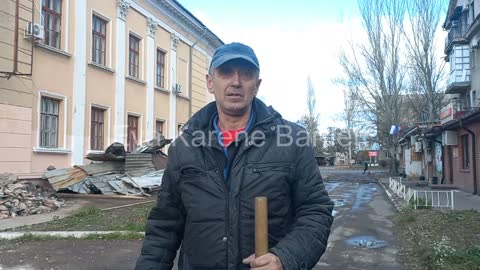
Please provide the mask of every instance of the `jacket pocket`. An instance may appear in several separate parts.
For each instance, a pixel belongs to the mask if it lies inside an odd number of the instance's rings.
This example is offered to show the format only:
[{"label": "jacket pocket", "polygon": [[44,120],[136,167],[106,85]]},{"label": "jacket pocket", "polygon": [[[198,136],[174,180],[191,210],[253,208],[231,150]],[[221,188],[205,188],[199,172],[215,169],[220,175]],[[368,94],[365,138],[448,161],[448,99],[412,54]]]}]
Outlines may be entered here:
[{"label": "jacket pocket", "polygon": [[206,177],[206,175],[207,175],[205,171],[198,167],[193,165],[188,165],[183,167],[178,171],[180,179],[188,179],[202,177]]},{"label": "jacket pocket", "polygon": [[223,221],[219,222],[191,222],[186,225],[183,245],[185,252],[186,259],[192,268],[197,269],[225,269],[227,265],[226,258],[226,252],[227,242],[226,242],[223,234],[225,226]]},{"label": "jacket pocket", "polygon": [[293,169],[293,164],[289,163],[252,163],[248,165],[247,166],[248,170],[247,171],[248,173],[253,174],[261,174],[267,172],[291,172]]}]

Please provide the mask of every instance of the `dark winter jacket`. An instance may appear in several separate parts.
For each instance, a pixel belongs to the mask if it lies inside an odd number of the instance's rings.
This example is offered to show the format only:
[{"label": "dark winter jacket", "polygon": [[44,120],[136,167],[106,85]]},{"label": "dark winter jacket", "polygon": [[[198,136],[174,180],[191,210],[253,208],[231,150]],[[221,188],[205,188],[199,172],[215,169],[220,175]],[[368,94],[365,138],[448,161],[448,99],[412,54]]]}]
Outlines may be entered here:
[{"label": "dark winter jacket", "polygon": [[[179,261],[179,269],[249,269],[249,265],[243,265],[241,260],[254,253],[254,198],[258,196],[268,196],[269,250],[279,257],[285,269],[310,269],[314,267],[325,250],[333,219],[332,214],[333,204],[325,190],[312,148],[308,146],[306,132],[298,126],[283,119],[274,109],[255,98],[253,105],[254,119],[247,135],[240,135],[237,140],[238,146],[231,145],[226,153],[218,140],[212,124],[217,113],[216,104],[211,103],[194,115],[184,127],[182,135],[170,146],[167,168],[164,175],[156,206],[152,210],[148,219],[145,240],[135,269],[171,269],[178,248],[182,245]],[[228,169],[227,180],[224,176],[224,169]]]}]

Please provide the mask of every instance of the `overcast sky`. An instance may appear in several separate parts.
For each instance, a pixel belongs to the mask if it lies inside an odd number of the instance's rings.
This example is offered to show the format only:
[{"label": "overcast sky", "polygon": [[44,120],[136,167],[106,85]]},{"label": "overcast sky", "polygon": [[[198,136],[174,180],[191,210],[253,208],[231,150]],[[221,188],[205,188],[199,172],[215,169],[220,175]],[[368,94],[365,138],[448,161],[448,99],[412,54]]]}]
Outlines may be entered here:
[{"label": "overcast sky", "polygon": [[343,111],[343,90],[332,82],[343,73],[338,61],[338,56],[341,48],[347,46],[347,41],[353,38],[355,40],[362,39],[362,32],[356,0],[344,0],[330,1],[308,0],[286,1],[260,0],[225,1],[221,0],[177,0],[226,43],[237,41],[251,46],[255,51],[260,61],[262,82],[258,96],[271,105],[287,119],[296,122],[307,110],[306,105],[307,77],[310,76],[315,89],[317,101],[317,111],[320,115],[320,131],[324,133],[329,126],[344,127],[344,123],[336,116]]}]

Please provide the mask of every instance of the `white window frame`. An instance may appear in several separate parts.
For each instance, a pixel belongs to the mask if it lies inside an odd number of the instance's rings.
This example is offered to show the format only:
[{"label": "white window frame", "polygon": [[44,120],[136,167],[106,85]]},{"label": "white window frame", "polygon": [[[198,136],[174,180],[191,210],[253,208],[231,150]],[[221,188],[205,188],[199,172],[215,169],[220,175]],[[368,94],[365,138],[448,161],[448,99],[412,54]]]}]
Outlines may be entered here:
[{"label": "white window frame", "polygon": [[[65,34],[61,34],[61,41],[63,41],[63,47],[61,42],[59,50],[63,52],[69,53],[69,22],[70,0],[62,0],[62,14],[65,14],[65,22],[60,25],[62,25],[60,30]],[[40,23],[43,27],[44,25],[44,19],[42,13],[42,9],[44,0],[40,0],[39,4],[40,14]],[[47,47],[47,49],[54,48],[49,46],[42,43],[38,44],[41,47]],[[63,18],[62,17],[62,22],[63,22]]]},{"label": "white window frame", "polygon": [[[155,78],[154,82],[154,86],[155,88],[163,90],[168,91],[169,87],[168,86],[168,76],[169,66],[167,62],[169,57],[168,51],[161,47],[157,46],[156,45],[155,54],[155,74],[154,78]],[[157,62],[158,58],[157,57],[158,51],[160,51],[164,53],[164,88],[157,86]]]},{"label": "white window frame", "polygon": [[[91,135],[91,128],[92,112],[91,114],[92,108],[103,109],[105,114],[104,116],[104,120],[106,116],[108,121],[104,121],[104,125],[105,124],[107,129],[107,133],[105,134],[107,137],[105,148],[105,149],[109,146],[111,145],[111,131],[110,127],[111,121],[111,113],[110,106],[103,105],[95,103],[90,103],[90,108],[88,125],[88,129],[89,139]],[[89,140],[88,141],[88,149],[89,149],[87,153],[104,153],[104,151],[98,150],[92,150],[91,147],[91,139]],[[105,142],[105,137],[104,140]]]},{"label": "white window frame", "polygon": [[[112,69],[112,45],[112,29],[113,31],[112,26],[113,25],[112,21],[108,16],[104,15],[98,11],[93,9],[92,9],[90,13],[91,14],[90,19],[90,37],[93,31],[93,17],[96,16],[106,21],[106,31],[109,31],[106,35],[106,41],[105,50],[106,48],[105,57],[106,57],[105,62],[105,67]],[[92,37],[90,41],[89,59],[89,63],[94,63],[92,60],[92,52],[93,42]]]},{"label": "white window frame", "polygon": [[[126,73],[128,77],[136,79],[142,81],[144,81],[145,74],[144,69],[144,55],[146,48],[143,47],[146,46],[146,42],[144,42],[144,38],[140,35],[133,31],[133,30],[129,29],[127,37],[128,37],[127,42],[127,46],[126,46],[128,53],[126,61],[127,64],[126,69],[127,67]],[[132,35],[136,37],[139,41],[139,67],[138,65],[139,71],[138,78],[132,77],[129,72],[130,62],[130,35]]]},{"label": "white window frame", "polygon": [[[33,149],[34,152],[55,153],[69,153],[72,151],[67,148],[67,126],[68,98],[64,95],[51,92],[43,90],[39,90],[39,93],[37,103],[37,133],[35,146]],[[41,115],[41,101],[42,97],[51,98],[59,100],[63,105],[63,111],[60,110],[61,105],[60,103],[59,110],[59,116],[63,117],[63,140],[62,147],[52,148],[45,148],[40,146],[40,137]],[[57,134],[61,134],[62,132],[60,129]]]},{"label": "white window frame", "polygon": [[167,120],[162,118],[155,118],[155,123],[154,136],[155,138],[157,134],[156,133],[156,125],[157,121],[163,122],[163,131],[164,133],[163,135],[166,139],[167,137],[167,126],[168,128]]},{"label": "white window frame", "polygon": [[[182,122],[177,122],[176,135],[176,137],[179,137],[181,135],[179,127],[180,125],[183,129],[183,126],[186,124]],[[182,133],[183,135],[183,132]]]},{"label": "white window frame", "polygon": [[[139,134],[138,133],[139,140],[139,144],[140,146],[143,142],[142,143],[143,133],[143,115],[140,113],[131,111],[127,111],[125,122],[126,123],[124,132],[126,145],[129,144],[128,143],[128,116],[133,116],[138,117],[138,122],[139,128],[138,126]],[[124,148],[126,149],[127,147],[127,146]]]}]

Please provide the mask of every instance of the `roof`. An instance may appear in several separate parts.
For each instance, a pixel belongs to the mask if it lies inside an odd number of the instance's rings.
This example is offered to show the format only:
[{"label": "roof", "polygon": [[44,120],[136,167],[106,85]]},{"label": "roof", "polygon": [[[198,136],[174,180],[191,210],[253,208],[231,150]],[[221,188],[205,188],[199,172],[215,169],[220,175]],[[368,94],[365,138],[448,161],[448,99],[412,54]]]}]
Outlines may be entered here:
[{"label": "roof", "polygon": [[476,108],[476,109],[472,111],[464,116],[458,119],[451,121],[448,122],[442,125],[442,130],[449,130],[456,129],[464,125],[465,124],[470,124],[474,122],[476,122],[480,120],[480,108]]},{"label": "roof", "polygon": [[[458,0],[450,0],[449,3],[447,12],[445,18],[445,20],[442,26],[445,30],[448,30],[450,27],[450,21],[454,19],[452,16],[462,10],[463,8],[462,6],[457,6]],[[460,11],[456,8],[460,7]]]},{"label": "roof", "polygon": [[413,126],[406,130],[404,134],[400,137],[399,142],[399,143],[406,142],[406,139],[412,136],[414,136],[421,133],[423,135],[421,136],[429,137],[436,136],[434,135],[438,133],[436,132],[441,132],[441,125],[437,122],[433,123],[427,124],[417,124]]}]

